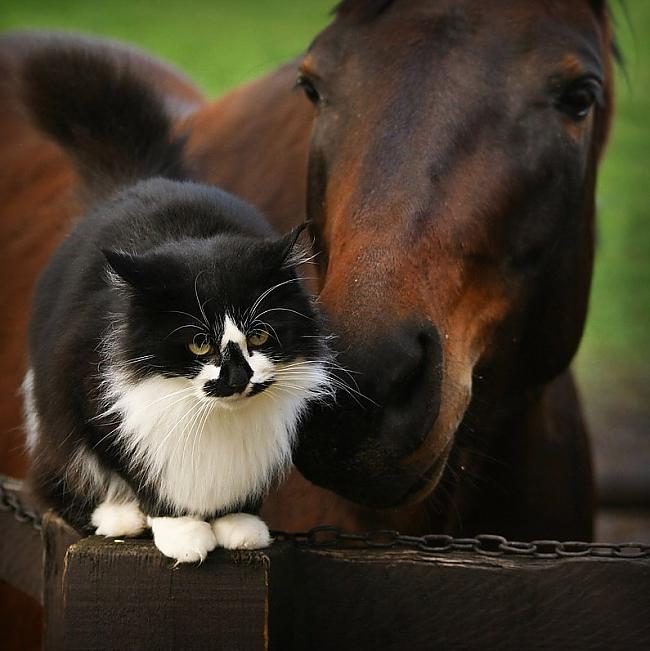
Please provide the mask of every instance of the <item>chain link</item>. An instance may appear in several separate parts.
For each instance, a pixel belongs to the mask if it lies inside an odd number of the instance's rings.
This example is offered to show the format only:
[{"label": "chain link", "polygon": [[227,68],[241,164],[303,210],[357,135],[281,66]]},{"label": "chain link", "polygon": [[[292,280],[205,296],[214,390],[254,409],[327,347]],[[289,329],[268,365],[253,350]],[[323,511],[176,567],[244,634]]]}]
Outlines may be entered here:
[{"label": "chain link", "polygon": [[22,523],[29,524],[35,529],[41,531],[41,515],[24,507],[20,501],[14,490],[18,490],[21,486],[21,482],[14,482],[3,477],[0,477],[0,511],[10,512],[16,520]]},{"label": "chain link", "polygon": [[[402,535],[398,531],[385,529],[375,530],[364,533],[351,533],[332,525],[320,525],[306,532],[272,531],[274,539],[291,542],[299,546],[320,548],[409,549],[434,555],[453,553],[473,553],[485,556],[510,556],[549,559],[568,557],[597,557],[635,559],[650,557],[650,545],[636,542],[618,543],[591,543],[579,541],[536,540],[528,542],[510,541],[501,535],[482,534],[469,538],[455,538],[446,534],[429,534],[421,536]],[[20,490],[21,482],[15,482],[0,475],[0,511],[11,512],[18,521],[30,525],[37,530],[41,530],[41,518],[39,514],[24,507],[16,494]]]}]

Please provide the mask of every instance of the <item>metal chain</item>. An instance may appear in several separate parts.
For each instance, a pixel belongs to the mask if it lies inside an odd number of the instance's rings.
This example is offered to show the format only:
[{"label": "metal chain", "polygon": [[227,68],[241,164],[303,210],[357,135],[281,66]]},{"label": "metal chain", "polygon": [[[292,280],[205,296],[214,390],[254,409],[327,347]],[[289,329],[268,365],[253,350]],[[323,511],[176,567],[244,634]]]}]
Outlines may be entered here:
[{"label": "metal chain", "polygon": [[430,534],[422,536],[413,536],[403,535],[394,530],[376,530],[361,534],[349,533],[335,526],[324,525],[313,528],[309,532],[292,533],[277,531],[271,533],[276,539],[290,541],[298,545],[317,548],[361,548],[386,549],[408,549],[437,555],[458,552],[469,552],[485,556],[512,556],[551,559],[565,557],[580,557],[584,556],[613,558],[636,559],[650,557],[650,545],[632,542],[624,543],[592,543],[575,541],[535,540],[529,542],[511,541],[500,535],[484,534],[469,538],[457,538],[444,534]]},{"label": "metal chain", "polygon": [[26,508],[22,504],[14,491],[20,490],[23,482],[13,481],[0,475],[0,511],[11,512],[15,519],[22,523],[29,524],[35,529],[40,531],[42,527],[40,514]]},{"label": "metal chain", "polygon": [[[322,525],[305,532],[294,533],[281,531],[271,532],[275,539],[291,542],[299,546],[325,548],[408,549],[436,555],[458,552],[468,552],[486,556],[513,556],[543,559],[567,557],[599,557],[633,559],[650,557],[650,545],[632,542],[622,543],[592,543],[576,541],[534,540],[529,542],[511,541],[500,535],[482,534],[468,538],[456,538],[446,534],[429,534],[421,536],[404,535],[394,530],[375,530],[364,533],[351,533],[333,525]],[[41,518],[39,514],[24,507],[15,493],[22,484],[0,475],[0,511],[11,512],[18,521],[28,524],[37,530],[41,530]]]}]

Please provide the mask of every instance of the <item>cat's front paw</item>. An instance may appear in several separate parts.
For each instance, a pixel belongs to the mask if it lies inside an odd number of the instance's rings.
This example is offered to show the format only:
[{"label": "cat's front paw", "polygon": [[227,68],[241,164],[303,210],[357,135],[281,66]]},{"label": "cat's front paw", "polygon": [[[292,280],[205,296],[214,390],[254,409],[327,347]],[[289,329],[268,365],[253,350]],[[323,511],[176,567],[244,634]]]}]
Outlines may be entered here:
[{"label": "cat's front paw", "polygon": [[144,515],[141,511],[136,502],[132,502],[120,504],[104,502],[95,509],[91,517],[91,524],[96,527],[96,534],[111,537],[126,536],[124,537],[136,536],[142,533],[146,527],[146,520]]},{"label": "cat's front paw", "polygon": [[206,560],[207,554],[215,548],[217,543],[212,529],[209,523],[189,517],[162,517],[158,518],[149,518],[148,521],[153,533],[155,546],[166,556],[174,559],[179,563],[189,563]]},{"label": "cat's front paw", "polygon": [[244,513],[234,513],[214,520],[212,526],[218,545],[228,549],[257,549],[267,547],[272,543],[268,527],[259,517]]}]

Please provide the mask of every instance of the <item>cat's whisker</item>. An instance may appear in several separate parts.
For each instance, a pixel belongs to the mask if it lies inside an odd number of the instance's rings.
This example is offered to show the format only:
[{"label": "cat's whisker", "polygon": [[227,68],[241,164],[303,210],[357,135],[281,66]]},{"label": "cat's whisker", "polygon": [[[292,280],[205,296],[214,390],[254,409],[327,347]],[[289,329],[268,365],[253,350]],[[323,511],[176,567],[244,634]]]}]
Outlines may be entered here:
[{"label": "cat's whisker", "polygon": [[[319,366],[316,368],[322,368],[327,374],[329,378],[336,379],[340,382],[344,382],[347,384],[343,378],[336,375],[335,371],[345,372],[345,369],[334,367],[328,367],[325,365]],[[283,373],[300,372],[305,372],[312,368],[311,366],[294,366],[287,368],[281,368],[277,371]],[[355,377],[350,376],[349,380],[354,385],[353,388],[357,391],[361,391]]]},{"label": "cat's whisker", "polygon": [[311,262],[321,254],[318,251],[310,255],[309,256],[309,252],[302,253],[308,257],[303,257],[297,256],[291,259],[291,263],[296,266],[301,265],[313,263]]},{"label": "cat's whisker", "polygon": [[265,291],[257,298],[250,309],[249,314],[249,319],[256,317],[255,312],[257,308],[261,303],[270,293],[283,286],[292,283],[301,281],[299,277],[297,277],[278,283]]},{"label": "cat's whisker", "polygon": [[[193,410],[197,403],[192,403],[185,411],[168,430],[168,431],[158,444],[155,449],[155,456],[159,455],[158,454],[163,448],[176,429],[181,425]],[[180,436],[176,444],[175,449],[177,449],[180,438]],[[181,399],[176,401],[176,403],[180,402],[186,398]]]},{"label": "cat's whisker", "polygon": [[192,473],[195,474],[195,461],[194,452],[195,446],[198,436],[198,426],[207,407],[202,401],[194,414],[190,423],[188,423],[187,433],[184,438],[185,442],[183,446],[183,451],[181,459],[181,466],[183,466],[183,461],[187,450],[189,450],[189,461]]},{"label": "cat's whisker", "polygon": [[206,315],[202,304],[201,303],[198,293],[198,280],[205,271],[201,271],[196,274],[194,285],[194,291],[201,315],[203,318],[203,322],[210,331],[209,321]]},{"label": "cat's whisker", "polygon": [[[204,405],[203,401],[199,401],[187,412],[187,422],[179,437],[179,442],[182,442],[182,453],[180,461],[180,465],[182,468],[188,443],[192,434],[193,427],[199,416],[202,412]],[[189,415],[191,412],[191,418]]]},{"label": "cat's whisker", "polygon": [[147,355],[144,355],[136,358],[132,358],[121,362],[121,364],[126,365],[130,365],[134,364],[151,359],[155,357],[155,355],[151,354]]},{"label": "cat's whisker", "polygon": [[280,386],[274,385],[270,388],[264,393],[268,393],[269,396],[277,399],[281,399],[281,396],[275,396],[274,394],[279,391],[294,398],[299,399],[303,397],[303,395],[287,388]]},{"label": "cat's whisker", "polygon": [[[94,444],[92,448],[97,448],[100,444],[113,435],[120,429],[122,422],[118,413],[111,411],[116,408],[114,404],[110,411],[96,416],[90,420],[98,419],[111,413],[115,414],[117,421],[117,425]],[[186,393],[194,390],[191,386],[190,388],[175,392],[162,397],[144,406],[140,410],[136,410],[132,415],[136,415],[147,409],[154,404],[180,393]],[[178,398],[166,406],[168,408],[185,400],[187,396],[183,395],[182,397]]]},{"label": "cat's whisker", "polygon": [[[317,365],[326,367],[328,371],[338,371],[348,376],[351,382],[353,382],[355,390],[360,392],[360,389],[356,380],[352,375],[353,373],[361,376],[360,372],[351,371],[338,364],[332,360],[303,360],[280,368],[284,369],[297,368],[317,364]],[[338,381],[343,381],[340,377]]]},{"label": "cat's whisker", "polygon": [[308,360],[304,359],[296,362],[291,362],[290,365],[303,365],[316,364],[330,367],[339,370],[348,374],[355,374],[359,375],[363,374],[359,371],[352,371],[347,369],[333,360],[332,359],[328,359]]},{"label": "cat's whisker", "polygon": [[[134,414],[138,414],[156,404],[160,402],[181,394],[195,392],[195,387],[189,386],[157,398],[139,408]],[[89,419],[89,422],[100,419],[115,412],[117,406],[117,402],[115,402],[103,412]]]},{"label": "cat's whisker", "polygon": [[[120,429],[122,422],[118,412],[106,412],[93,418],[98,418],[109,413],[114,413],[116,419],[117,425],[92,446],[96,448],[105,440],[114,434]],[[187,396],[184,395],[170,403],[167,408],[171,407],[185,400]],[[149,407],[146,406],[135,412],[131,415],[136,415]],[[166,399],[171,396],[165,396],[153,402],[159,402]]]},{"label": "cat's whisker", "polygon": [[277,383],[279,388],[292,389],[296,391],[298,395],[306,396],[305,394],[309,395],[318,394],[321,392],[316,389],[310,389],[312,390],[307,389],[303,386],[292,384],[288,382]]},{"label": "cat's whisker", "polygon": [[194,324],[187,324],[178,327],[171,331],[166,337],[167,338],[171,337],[174,334],[180,330],[187,328],[193,328],[198,330],[202,332],[204,332],[204,328]]},{"label": "cat's whisker", "polygon": [[281,311],[288,312],[309,320],[312,321],[315,319],[293,309],[282,307],[277,307],[268,309],[261,313],[256,316],[256,318],[260,318],[266,314],[274,312]]},{"label": "cat's whisker", "polygon": [[356,402],[362,406],[360,402],[356,398],[361,398],[367,401],[376,407],[381,407],[381,405],[371,398],[359,390],[352,387],[344,382],[339,378],[330,377],[330,381],[332,385],[346,393],[352,397]]},{"label": "cat's whisker", "polygon": [[[351,396],[360,406],[362,406],[357,397],[362,398],[376,406],[381,406],[368,396],[362,393],[361,391],[350,386],[335,376],[329,375],[328,379],[328,383]],[[309,380],[310,376],[301,373],[297,371],[287,371],[279,370],[276,374],[278,378],[285,378],[291,380],[302,379]]]},{"label": "cat's whisker", "polygon": [[168,310],[167,313],[183,315],[195,320],[198,324],[200,324],[202,328],[206,328],[206,324],[204,323],[198,318],[194,315],[191,314],[184,311],[174,310]]},{"label": "cat's whisker", "polygon": [[267,323],[256,318],[250,325],[249,328],[254,328],[256,324],[259,324],[262,328],[270,330],[273,334],[278,343],[281,343],[276,331],[274,327]]},{"label": "cat's whisker", "polygon": [[204,413],[203,417],[200,422],[197,429],[197,433],[194,438],[194,442],[192,448],[192,467],[193,473],[196,473],[195,464],[196,455],[195,454],[195,449],[197,444],[201,439],[203,435],[204,431],[205,425],[212,412],[213,405],[210,399],[206,404],[204,408]]}]

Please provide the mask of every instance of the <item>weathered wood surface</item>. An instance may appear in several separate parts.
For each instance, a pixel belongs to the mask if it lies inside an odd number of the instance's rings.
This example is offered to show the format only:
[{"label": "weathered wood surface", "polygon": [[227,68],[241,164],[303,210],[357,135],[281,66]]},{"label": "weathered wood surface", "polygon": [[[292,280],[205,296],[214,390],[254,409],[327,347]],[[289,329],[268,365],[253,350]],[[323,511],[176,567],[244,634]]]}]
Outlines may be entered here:
[{"label": "weathered wood surface", "polygon": [[43,587],[42,601],[44,605],[44,644],[46,649],[64,649],[64,643],[64,573],[66,565],[66,555],[69,547],[81,539],[80,534],[59,517],[50,511],[44,514],[42,525],[42,539],[43,543],[42,558],[42,565]]},{"label": "weathered wood surface", "polygon": [[[149,540],[140,540],[119,542],[91,536],[71,546],[66,553],[64,576],[64,648],[68,650],[81,649],[214,649],[243,650],[267,648],[269,633],[268,613],[269,555],[264,552],[238,552],[214,551],[202,565],[178,565],[161,555]],[[272,555],[276,557],[284,551],[278,549]]]},{"label": "weathered wood surface", "polygon": [[294,631],[287,649],[477,649],[582,649],[625,650],[650,648],[650,560],[635,561],[588,558],[543,559],[493,558],[465,554],[425,557],[416,552],[322,551],[306,550],[296,554],[293,606]]},{"label": "weathered wood surface", "polygon": [[318,550],[279,543],[261,552],[214,552],[202,566],[177,566],[160,555],[149,540],[116,542],[90,537],[72,546],[67,552],[64,579],[64,648],[69,649],[205,649],[426,649],[650,649],[650,560],[589,558],[529,559],[458,554],[425,555],[414,551]]}]

